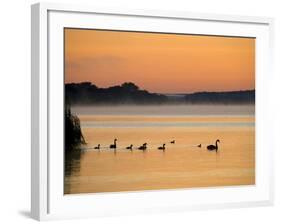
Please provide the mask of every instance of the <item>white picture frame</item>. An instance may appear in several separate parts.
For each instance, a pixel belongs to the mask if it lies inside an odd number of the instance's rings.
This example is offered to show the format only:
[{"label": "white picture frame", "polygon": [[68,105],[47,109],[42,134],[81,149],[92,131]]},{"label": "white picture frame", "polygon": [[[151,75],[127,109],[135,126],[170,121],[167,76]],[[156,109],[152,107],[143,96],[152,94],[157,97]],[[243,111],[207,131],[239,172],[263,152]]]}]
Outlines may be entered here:
[{"label": "white picture frame", "polygon": [[[39,220],[45,220],[67,218],[93,217],[160,212],[184,211],[188,210],[273,205],[273,152],[270,116],[270,110],[267,106],[270,81],[273,74],[272,68],[273,30],[273,18],[207,14],[186,12],[178,12],[142,10],[108,9],[99,9],[95,7],[87,6],[41,3],[32,5],[32,133],[31,202],[31,213],[33,218]],[[77,195],[63,195],[63,188],[63,102],[63,40],[62,36],[64,27],[89,28],[98,28],[120,30],[151,31],[213,35],[243,36],[256,37],[256,43],[256,186],[221,187],[132,192],[87,194]]]}]

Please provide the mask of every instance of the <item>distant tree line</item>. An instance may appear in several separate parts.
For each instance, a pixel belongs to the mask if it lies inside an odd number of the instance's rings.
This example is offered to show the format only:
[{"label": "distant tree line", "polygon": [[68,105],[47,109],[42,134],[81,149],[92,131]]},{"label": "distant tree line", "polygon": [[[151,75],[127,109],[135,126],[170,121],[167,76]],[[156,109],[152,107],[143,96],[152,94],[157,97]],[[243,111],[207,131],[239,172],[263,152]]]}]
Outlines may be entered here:
[{"label": "distant tree line", "polygon": [[255,102],[255,90],[244,90],[246,91],[241,91],[221,92],[199,92],[185,95],[185,102],[191,104],[254,104]]},{"label": "distant tree line", "polygon": [[95,85],[90,82],[84,82],[80,83],[75,83],[65,84],[65,96],[68,101],[73,105],[84,105],[107,104],[135,104],[139,105],[150,104],[171,104],[175,103],[186,104],[255,104],[255,90],[236,91],[228,92],[200,92],[188,94],[181,94],[180,93],[181,97],[169,97],[164,94],[151,93],[145,90],[140,89],[138,86],[131,82],[126,82],[121,85],[118,85],[106,88],[99,88]]},{"label": "distant tree line", "polygon": [[145,90],[142,90],[137,86],[133,83],[129,82],[123,83],[122,85],[118,85],[107,88],[99,88],[95,85],[89,82],[84,82],[82,83],[73,83],[65,85],[65,90],[66,98],[70,101],[72,105],[77,104],[138,104],[161,104],[167,102],[167,98],[164,94],[159,94],[151,93]]}]

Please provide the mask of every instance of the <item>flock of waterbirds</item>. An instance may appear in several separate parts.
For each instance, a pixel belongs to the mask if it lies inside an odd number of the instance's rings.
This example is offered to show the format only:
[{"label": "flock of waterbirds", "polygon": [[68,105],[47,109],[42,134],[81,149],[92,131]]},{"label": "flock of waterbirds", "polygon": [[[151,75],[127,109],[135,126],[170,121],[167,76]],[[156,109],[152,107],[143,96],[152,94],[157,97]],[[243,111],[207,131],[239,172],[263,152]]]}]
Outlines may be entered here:
[{"label": "flock of waterbirds", "polygon": [[[124,148],[131,151],[133,151],[133,149],[145,151],[148,149],[148,143],[143,143],[142,145],[135,147],[134,148],[132,143],[128,146]],[[208,151],[218,151],[218,143],[220,143],[220,141],[221,140],[217,139],[214,145],[211,144],[206,147]],[[111,143],[108,148],[107,146],[106,148],[110,149],[114,149],[114,151],[116,151],[118,147],[117,146],[117,139],[115,138],[112,145]],[[166,149],[166,143],[164,143],[157,148],[158,150],[162,150],[164,152]],[[99,144],[96,146],[92,148],[95,149],[100,150],[101,148],[101,144]],[[174,140],[172,140],[168,143],[171,144],[176,144],[176,141]],[[201,142],[200,144],[197,145],[198,148],[201,148],[202,146]],[[91,149],[90,147],[89,149]]]}]

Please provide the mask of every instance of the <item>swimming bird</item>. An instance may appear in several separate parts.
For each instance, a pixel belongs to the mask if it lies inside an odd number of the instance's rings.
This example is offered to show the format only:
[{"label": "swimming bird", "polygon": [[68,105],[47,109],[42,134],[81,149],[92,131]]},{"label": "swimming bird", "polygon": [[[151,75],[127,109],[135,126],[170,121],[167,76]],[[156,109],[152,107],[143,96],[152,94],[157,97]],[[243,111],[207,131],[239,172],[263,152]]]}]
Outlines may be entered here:
[{"label": "swimming bird", "polygon": [[221,141],[218,139],[217,138],[215,145],[209,145],[208,144],[207,149],[211,151],[216,150],[217,153],[218,150],[218,144],[217,143]]},{"label": "swimming bird", "polygon": [[201,148],[201,144],[200,144],[198,145],[196,146],[200,148]]},{"label": "swimming bird", "polygon": [[171,144],[175,144],[175,140],[174,140],[170,142]]},{"label": "swimming bird", "polygon": [[100,144],[99,144],[95,147],[93,148],[96,149],[100,150]]},{"label": "swimming bird", "polygon": [[132,151],[133,144],[129,145],[131,146],[126,147],[126,149],[130,149]]},{"label": "swimming bird", "polygon": [[112,144],[108,147],[111,148],[112,148],[116,149],[117,147],[116,143],[117,141],[116,137],[114,140],[114,144]]},{"label": "swimming bird", "polygon": [[158,150],[162,150],[165,151],[165,144],[163,144],[163,146],[158,147]]},{"label": "swimming bird", "polygon": [[147,148],[147,143],[145,143],[141,146],[137,148],[140,150],[146,150]]}]

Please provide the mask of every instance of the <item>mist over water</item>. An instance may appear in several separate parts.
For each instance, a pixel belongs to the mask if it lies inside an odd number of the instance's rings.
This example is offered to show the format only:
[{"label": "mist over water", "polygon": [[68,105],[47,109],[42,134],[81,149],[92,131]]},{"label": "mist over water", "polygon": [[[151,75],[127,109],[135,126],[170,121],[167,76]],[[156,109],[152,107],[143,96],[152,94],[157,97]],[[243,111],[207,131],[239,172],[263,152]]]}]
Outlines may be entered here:
[{"label": "mist over water", "polygon": [[72,110],[75,114],[82,115],[116,115],[146,115],[150,116],[154,115],[159,116],[217,116],[221,115],[230,116],[254,116],[255,112],[255,106],[253,105],[241,104],[243,105],[203,105],[154,105],[150,106],[144,105],[126,105],[88,106],[73,106]]}]

